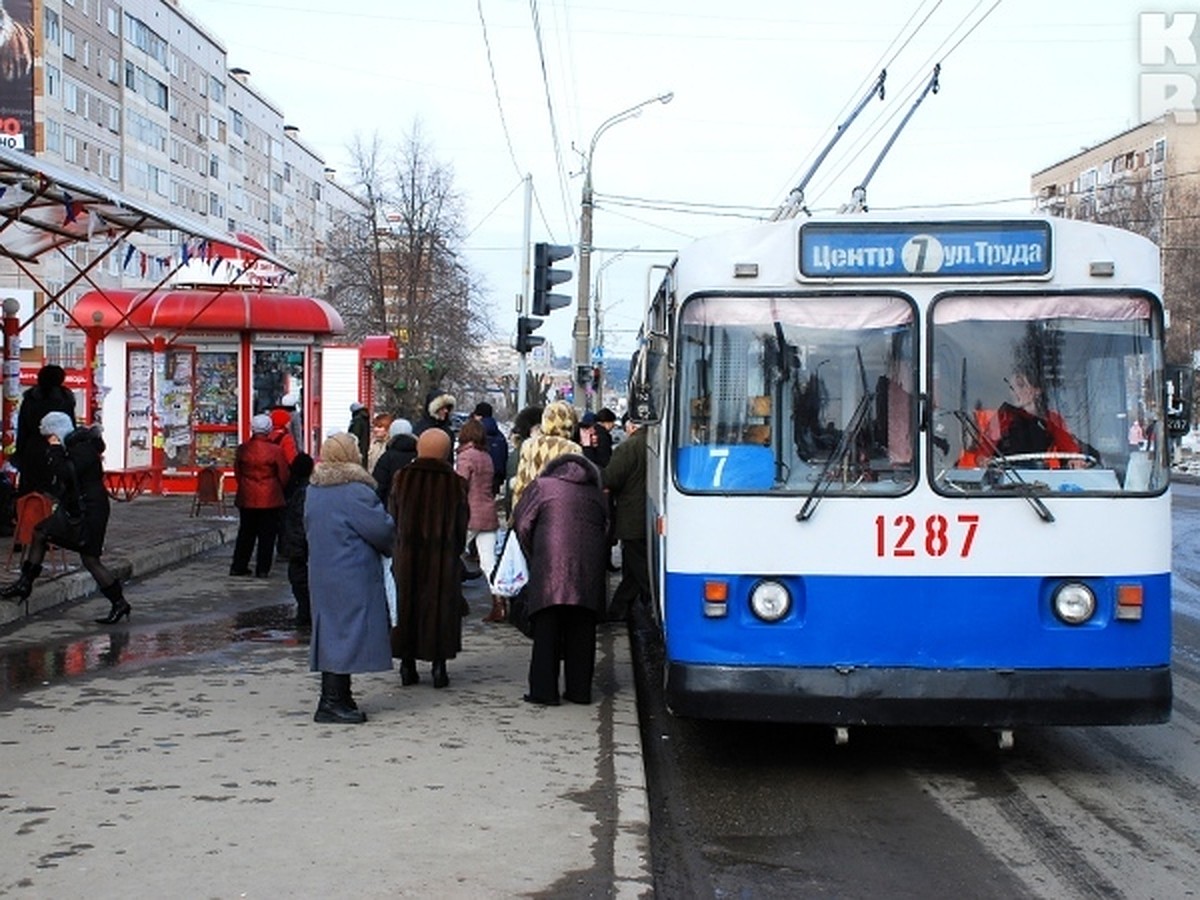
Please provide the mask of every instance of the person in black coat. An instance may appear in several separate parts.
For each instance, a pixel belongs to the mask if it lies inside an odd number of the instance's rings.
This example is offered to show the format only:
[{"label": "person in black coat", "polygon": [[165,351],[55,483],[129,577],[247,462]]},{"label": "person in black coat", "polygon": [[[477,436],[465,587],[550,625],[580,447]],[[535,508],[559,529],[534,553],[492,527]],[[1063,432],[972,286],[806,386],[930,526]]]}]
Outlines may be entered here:
[{"label": "person in black coat", "polygon": [[125,599],[119,579],[100,561],[110,513],[109,497],[103,481],[102,455],[106,446],[97,429],[77,427],[66,413],[55,411],[44,416],[40,424],[40,431],[48,440],[46,469],[51,473],[49,491],[57,501],[56,511],[35,527],[33,540],[27,549],[18,581],[0,590],[0,597],[27,603],[33,582],[42,570],[42,562],[50,543],[79,553],[82,564],[96,580],[101,592],[111,603],[109,615],[95,620],[102,624],[112,624],[130,616],[131,606]]},{"label": "person in black coat", "polygon": [[386,507],[395,474],[417,458],[417,444],[411,423],[407,419],[399,418],[394,420],[389,427],[389,443],[371,473],[377,483],[377,494]]},{"label": "person in black coat", "polygon": [[37,372],[37,384],[24,392],[19,410],[13,463],[20,472],[18,496],[36,491],[48,493],[51,485],[52,475],[47,466],[48,441],[39,429],[44,416],[51,412],[63,412],[74,421],[75,411],[75,398],[73,393],[64,386],[65,372],[59,365],[45,365]]},{"label": "person in black coat", "polygon": [[430,392],[426,398],[425,408],[420,419],[413,426],[413,437],[418,437],[426,430],[430,428],[439,428],[450,438],[453,447],[454,431],[451,425],[450,416],[456,404],[455,396],[438,390]]},{"label": "person in black coat", "polygon": [[493,495],[499,494],[505,479],[508,466],[509,449],[507,440],[500,431],[495,419],[489,416],[479,419],[484,426],[487,451],[492,460],[493,466],[493,480],[492,489]]},{"label": "person in black coat", "polygon": [[308,454],[300,451],[292,461],[289,480],[284,489],[286,503],[280,541],[280,549],[288,559],[287,575],[297,607],[295,623],[297,629],[306,630],[311,628],[311,609],[308,570],[309,550],[305,531],[304,516],[306,492],[314,466],[314,459]]}]

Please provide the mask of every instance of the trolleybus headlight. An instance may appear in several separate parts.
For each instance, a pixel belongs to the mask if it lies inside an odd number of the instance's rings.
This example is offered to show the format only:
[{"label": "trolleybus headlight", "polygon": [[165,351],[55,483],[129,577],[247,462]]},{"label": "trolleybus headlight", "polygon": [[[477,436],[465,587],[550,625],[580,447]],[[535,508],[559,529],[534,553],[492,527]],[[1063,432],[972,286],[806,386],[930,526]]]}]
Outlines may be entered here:
[{"label": "trolleybus headlight", "polygon": [[1065,623],[1075,625],[1083,623],[1090,619],[1096,610],[1096,601],[1094,593],[1085,585],[1077,582],[1070,582],[1060,586],[1055,593],[1053,599],[1053,607],[1056,615]]},{"label": "trolleybus headlight", "polygon": [[756,616],[766,622],[777,622],[787,615],[791,607],[791,597],[785,586],[776,581],[764,580],[755,585],[750,594],[750,606]]}]

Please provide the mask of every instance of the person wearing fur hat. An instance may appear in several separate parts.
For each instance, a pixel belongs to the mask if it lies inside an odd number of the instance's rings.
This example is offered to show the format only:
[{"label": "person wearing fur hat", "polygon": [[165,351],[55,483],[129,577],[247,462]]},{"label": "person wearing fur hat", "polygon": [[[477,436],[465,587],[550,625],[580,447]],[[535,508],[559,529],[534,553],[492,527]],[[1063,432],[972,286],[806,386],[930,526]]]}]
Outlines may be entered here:
[{"label": "person wearing fur hat", "polygon": [[101,624],[113,624],[130,616],[132,606],[126,601],[119,579],[102,563],[101,558],[110,512],[109,497],[103,479],[102,456],[106,446],[97,429],[84,427],[76,428],[71,416],[61,411],[46,413],[38,426],[48,445],[45,467],[49,475],[48,492],[58,501],[55,512],[35,527],[34,536],[26,551],[18,581],[0,590],[0,597],[27,603],[34,579],[39,575],[49,543],[79,553],[82,564],[95,579],[102,594],[111,602],[109,615],[95,620]]},{"label": "person wearing fur hat", "polygon": [[392,633],[392,655],[401,659],[401,683],[406,686],[419,683],[416,660],[431,661],[433,686],[438,689],[450,684],[445,663],[461,650],[463,606],[461,583],[461,553],[466,541],[469,514],[467,485],[450,464],[451,439],[442,429],[435,427],[427,429],[417,440],[417,458],[396,474],[387,507],[395,523],[395,548],[392,562],[398,597],[398,622]]},{"label": "person wearing fur hat", "polygon": [[376,496],[374,480],[360,464],[357,440],[347,433],[334,434],[323,443],[307,489],[303,516],[308,549],[312,628],[309,653],[310,671],[321,672],[321,693],[314,719],[317,723],[358,724],[367,721],[351,694],[351,674],[392,669],[388,613],[380,558],[392,553],[394,523]]},{"label": "person wearing fur hat", "polygon": [[270,440],[271,418],[263,413],[251,418],[251,437],[237,447],[233,469],[237,484],[235,504],[239,511],[239,525],[236,537],[230,575],[243,576],[251,574],[249,565],[252,552],[256,552],[255,576],[265,579],[269,575],[285,500],[284,490],[291,474],[282,448]]},{"label": "person wearing fur hat", "polygon": [[436,390],[427,395],[423,416],[414,425],[414,435],[419,438],[425,431],[431,428],[437,428],[443,430],[453,443],[453,432],[450,421],[450,416],[455,406],[456,401],[453,395]]}]

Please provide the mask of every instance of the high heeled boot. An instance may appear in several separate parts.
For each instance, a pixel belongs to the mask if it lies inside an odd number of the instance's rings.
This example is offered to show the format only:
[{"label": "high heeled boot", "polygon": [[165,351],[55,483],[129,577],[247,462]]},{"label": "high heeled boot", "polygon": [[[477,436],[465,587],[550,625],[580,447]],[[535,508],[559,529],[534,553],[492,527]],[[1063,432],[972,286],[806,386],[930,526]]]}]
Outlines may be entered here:
[{"label": "high heeled boot", "polygon": [[100,589],[102,594],[110,601],[111,607],[108,615],[94,620],[97,624],[113,624],[118,622],[123,618],[128,619],[131,612],[131,605],[124,599],[122,586],[118,580]]},{"label": "high heeled boot", "polygon": [[32,564],[27,560],[22,563],[21,573],[17,581],[0,589],[0,598],[9,599],[19,603],[26,601],[32,592],[33,583],[42,570],[42,566],[38,564]]},{"label": "high heeled boot", "polygon": [[507,617],[506,600],[504,597],[493,595],[491,611],[483,617],[482,621],[492,623],[497,623],[506,621]]},{"label": "high heeled boot", "polygon": [[346,704],[345,697],[349,688],[349,675],[327,672],[321,672],[321,694],[317,709],[314,715],[314,722],[336,724],[361,724],[367,720],[364,714]]}]

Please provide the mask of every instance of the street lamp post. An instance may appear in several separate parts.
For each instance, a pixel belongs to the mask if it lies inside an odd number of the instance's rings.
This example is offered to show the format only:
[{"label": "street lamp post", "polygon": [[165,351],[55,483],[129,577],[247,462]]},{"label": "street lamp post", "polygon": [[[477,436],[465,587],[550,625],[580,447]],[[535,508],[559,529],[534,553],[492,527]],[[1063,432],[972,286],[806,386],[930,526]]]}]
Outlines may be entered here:
[{"label": "street lamp post", "polygon": [[587,408],[587,373],[591,370],[590,329],[588,303],[590,292],[590,256],[592,248],[592,215],[593,207],[592,160],[596,145],[600,137],[607,129],[620,122],[640,115],[643,108],[654,103],[670,103],[674,94],[669,92],[641,102],[606,119],[596,130],[592,137],[584,162],[584,182],[582,192],[580,229],[580,253],[577,286],[577,313],[574,330],[574,376],[575,380],[574,405],[582,410]]}]

